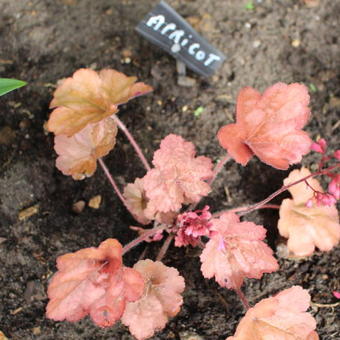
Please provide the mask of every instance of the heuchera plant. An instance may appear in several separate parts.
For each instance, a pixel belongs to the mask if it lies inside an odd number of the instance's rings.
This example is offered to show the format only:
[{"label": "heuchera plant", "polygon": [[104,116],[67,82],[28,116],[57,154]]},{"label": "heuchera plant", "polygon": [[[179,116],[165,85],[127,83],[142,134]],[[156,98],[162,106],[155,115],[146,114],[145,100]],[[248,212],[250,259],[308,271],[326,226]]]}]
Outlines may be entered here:
[{"label": "heuchera plant", "polygon": [[[323,138],[314,143],[303,129],[310,116],[308,91],[304,85],[278,83],[270,87],[262,94],[249,86],[241,90],[237,99],[236,123],[221,127],[217,135],[220,145],[229,152],[214,166],[211,158],[196,155],[195,145],[174,134],[166,136],[154,154],[151,167],[131,134],[117,115],[119,105],[152,90],[149,86],[114,70],[95,71],[81,68],[73,76],[60,82],[50,106],[54,109],[46,125],[47,129],[55,134],[56,166],[65,174],[79,180],[94,174],[98,161],[113,188],[127,209],[139,224],[152,227],[130,226],[139,236],[123,247],[117,239],[104,240],[97,248],[87,248],[57,258],[58,271],[50,281],[48,291],[47,317],[57,321],[67,320],[73,322],[89,315],[95,324],[101,327],[108,327],[120,320],[138,340],[147,339],[165,327],[166,323],[180,311],[185,283],[177,270],[161,262],[173,240],[175,247],[201,247],[201,270],[204,278],[214,278],[220,286],[234,290],[247,310],[235,333],[226,340],[288,339],[311,340],[318,339],[315,319],[306,311],[310,304],[310,297],[307,291],[298,286],[291,287],[272,297],[262,300],[252,307],[242,291],[242,285],[247,278],[260,279],[264,274],[279,270],[279,266],[270,247],[265,243],[266,229],[262,226],[239,218],[252,211],[265,208],[279,209],[280,217],[278,228],[281,235],[288,239],[287,247],[292,257],[310,256],[316,248],[322,251],[330,251],[340,240],[340,230],[338,214],[335,204],[340,197],[339,163],[340,150],[328,155],[326,142]],[[196,209],[201,200],[211,192],[211,184],[230,158],[245,166],[254,154],[266,164],[281,170],[288,169],[289,165],[301,162],[302,156],[312,150],[322,155],[317,170],[312,172],[306,168],[293,170],[284,181],[283,186],[261,202],[214,213],[209,205]],[[111,175],[102,158],[114,148],[118,128],[124,132],[146,169],[145,176],[127,184],[122,192]],[[131,268],[124,266],[122,258],[129,250],[143,242],[164,241],[155,261],[148,259],[139,261]],[[293,198],[283,200],[281,206],[267,203],[287,189]],[[329,177],[328,189],[325,193],[315,176]]]}]

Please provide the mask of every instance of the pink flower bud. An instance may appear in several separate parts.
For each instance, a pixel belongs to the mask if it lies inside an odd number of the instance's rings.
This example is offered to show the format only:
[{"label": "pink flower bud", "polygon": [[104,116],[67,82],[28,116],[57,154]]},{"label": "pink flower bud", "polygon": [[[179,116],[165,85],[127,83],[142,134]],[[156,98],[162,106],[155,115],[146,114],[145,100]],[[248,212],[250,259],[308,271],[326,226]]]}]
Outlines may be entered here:
[{"label": "pink flower bud", "polygon": [[177,220],[177,224],[178,228],[176,237],[175,238],[175,246],[186,246],[190,244],[192,246],[198,246],[201,236],[209,236],[210,232],[211,222],[210,224],[211,214],[209,211],[209,206],[205,206],[202,210],[191,211],[178,215]]},{"label": "pink flower bud", "polygon": [[311,150],[315,151],[316,152],[324,154],[326,152],[327,148],[327,143],[325,139],[322,138],[317,141],[318,142],[313,142],[311,146]]},{"label": "pink flower bud", "polygon": [[340,299],[340,292],[336,291],[333,291],[334,298],[335,297],[338,299]]},{"label": "pink flower bud", "polygon": [[312,199],[309,199],[306,203],[306,207],[311,208],[313,207],[313,203]]},{"label": "pink flower bud", "polygon": [[328,193],[334,196],[336,200],[339,200],[340,198],[340,175],[336,175],[329,184],[328,189]]},{"label": "pink flower bud", "polygon": [[323,206],[330,206],[335,205],[337,200],[336,199],[333,195],[326,193],[317,193],[315,196],[316,200],[318,205]]}]

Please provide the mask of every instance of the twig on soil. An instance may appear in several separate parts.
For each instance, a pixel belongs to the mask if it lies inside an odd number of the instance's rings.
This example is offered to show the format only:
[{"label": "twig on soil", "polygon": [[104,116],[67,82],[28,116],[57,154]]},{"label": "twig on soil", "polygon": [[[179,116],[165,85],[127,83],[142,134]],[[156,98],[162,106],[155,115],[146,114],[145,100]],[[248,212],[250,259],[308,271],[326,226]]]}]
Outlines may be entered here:
[{"label": "twig on soil", "polygon": [[332,308],[336,307],[340,305],[340,302],[338,302],[330,304],[326,304],[316,303],[311,301],[311,305],[312,307],[325,308]]}]

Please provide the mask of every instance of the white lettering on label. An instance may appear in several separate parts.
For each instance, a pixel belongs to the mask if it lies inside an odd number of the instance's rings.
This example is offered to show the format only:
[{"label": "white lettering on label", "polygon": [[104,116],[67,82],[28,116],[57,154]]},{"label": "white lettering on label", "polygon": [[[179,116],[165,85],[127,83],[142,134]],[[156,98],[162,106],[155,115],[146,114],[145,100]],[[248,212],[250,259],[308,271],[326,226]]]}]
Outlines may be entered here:
[{"label": "white lettering on label", "polygon": [[156,31],[163,25],[165,21],[165,17],[162,15],[156,15],[158,16],[150,17],[146,24],[147,26],[152,27],[154,25],[155,25],[153,29]]},{"label": "white lettering on label", "polygon": [[212,62],[217,61],[221,59],[222,58],[212,53],[210,53],[208,58],[207,59],[204,63],[205,66],[209,66]]},{"label": "white lettering on label", "polygon": [[197,49],[199,49],[200,45],[201,44],[195,43],[191,45],[188,50],[189,54],[193,55],[195,54]]},{"label": "white lettering on label", "polygon": [[179,44],[181,38],[184,36],[185,32],[182,30],[177,30],[173,32],[169,35],[169,39],[173,40],[176,44]]},{"label": "white lettering on label", "polygon": [[181,46],[183,46],[184,48],[185,44],[186,46],[189,40],[185,38],[186,39],[183,39],[182,43],[181,41]]},{"label": "white lettering on label", "polygon": [[[149,27],[153,28],[154,31],[158,31],[165,24],[164,28],[159,32],[163,35],[167,35],[169,39],[173,41],[174,43],[171,48],[172,53],[176,53],[180,51],[181,47],[188,46],[188,53],[192,56],[198,61],[203,62],[204,66],[210,66],[213,62],[221,60],[221,57],[212,53],[208,54],[200,48],[201,47],[199,43],[191,43],[189,46],[189,39],[192,39],[192,35],[190,33],[186,38],[184,30],[177,29],[176,31],[177,26],[173,23],[166,23],[164,15],[157,15],[149,18],[146,24]],[[166,34],[172,32],[168,35]]]},{"label": "white lettering on label", "polygon": [[206,55],[207,54],[203,51],[201,50],[197,52],[195,56],[197,60],[201,61],[205,59]]}]

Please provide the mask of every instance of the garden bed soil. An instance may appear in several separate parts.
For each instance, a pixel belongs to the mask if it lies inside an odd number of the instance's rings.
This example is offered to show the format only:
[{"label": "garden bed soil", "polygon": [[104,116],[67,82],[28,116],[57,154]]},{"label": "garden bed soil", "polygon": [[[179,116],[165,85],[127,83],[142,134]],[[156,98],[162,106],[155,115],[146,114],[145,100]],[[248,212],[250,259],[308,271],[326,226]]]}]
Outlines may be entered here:
[{"label": "garden bed soil", "polygon": [[[62,175],[54,166],[56,156],[53,147],[53,137],[44,131],[43,126],[49,115],[48,107],[57,79],[69,76],[78,68],[89,67],[97,70],[108,67],[133,75],[154,87],[154,92],[122,106],[119,115],[138,140],[149,160],[161,139],[170,133],[178,134],[195,143],[199,154],[205,154],[216,160],[224,154],[216,139],[217,128],[233,121],[236,94],[243,86],[253,86],[261,91],[276,82],[304,82],[311,90],[312,119],[306,128],[313,138],[321,136],[327,138],[331,151],[336,147],[339,125],[340,94],[339,83],[339,49],[338,39],[340,2],[332,0],[320,0],[317,6],[309,7],[301,0],[272,0],[253,1],[254,8],[249,10],[249,1],[217,0],[168,1],[172,6],[215,46],[222,50],[228,58],[222,68],[211,78],[205,79],[188,72],[197,81],[191,88],[178,87],[175,60],[159,49],[152,46],[134,31],[134,27],[157,2],[148,0],[0,0],[0,77],[27,80],[28,86],[0,98],[0,328],[8,338],[18,340],[132,339],[125,327],[119,324],[109,329],[98,328],[87,318],[77,323],[55,322],[45,318],[46,288],[50,277],[56,271],[55,262],[58,255],[96,245],[111,236],[124,244],[136,236],[128,227],[135,223],[114,194],[100,169],[89,179],[77,181]],[[262,211],[246,217],[267,227],[270,244],[276,252],[281,266],[278,272],[264,276],[262,280],[248,280],[244,289],[251,304],[293,285],[301,285],[309,291],[315,304],[310,310],[316,319],[320,338],[324,340],[340,339],[339,308],[319,305],[337,303],[331,292],[339,289],[339,246],[328,253],[317,252],[312,256],[298,261],[281,257],[277,250],[277,211]],[[154,339],[190,339],[221,340],[232,335],[244,311],[234,292],[221,288],[212,280],[205,280],[200,273],[199,251],[170,248],[163,262],[177,268],[186,281],[183,310]],[[244,168],[233,162],[229,162],[214,185],[214,192],[201,204],[210,204],[213,211],[259,201],[278,188],[288,172],[275,170],[254,159]],[[124,135],[119,134],[118,144],[105,160],[120,186],[145,173]],[[80,200],[87,202],[96,195],[102,195],[102,202],[98,210],[86,206],[81,213],[74,213],[71,205]],[[128,255],[126,261],[131,266],[145,249],[143,244]],[[161,244],[147,246],[147,256],[154,258]],[[33,216],[19,219],[19,212],[33,206]],[[318,159],[310,154],[302,162],[309,167]],[[193,114],[199,106],[205,110],[197,117]]]}]

